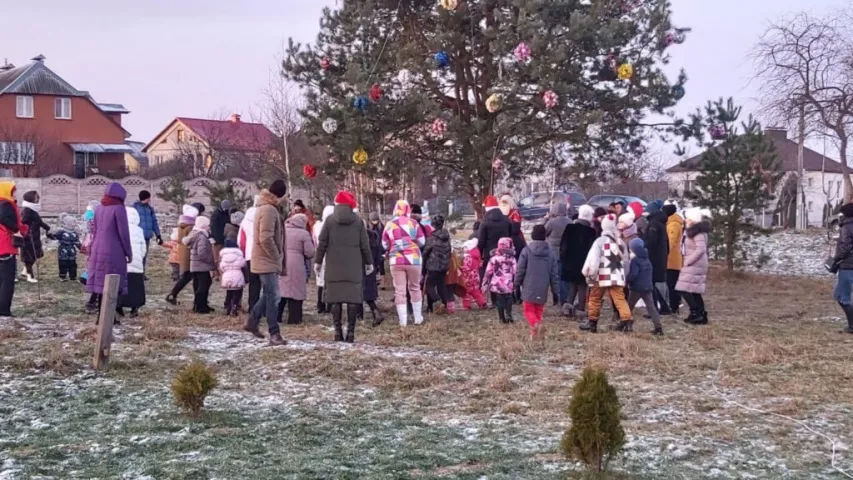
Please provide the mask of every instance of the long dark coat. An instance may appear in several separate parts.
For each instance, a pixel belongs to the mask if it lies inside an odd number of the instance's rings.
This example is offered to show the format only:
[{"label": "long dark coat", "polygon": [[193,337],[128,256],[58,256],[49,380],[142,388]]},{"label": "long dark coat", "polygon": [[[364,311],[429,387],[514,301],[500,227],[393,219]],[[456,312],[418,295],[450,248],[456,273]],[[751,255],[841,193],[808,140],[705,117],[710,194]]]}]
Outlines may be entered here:
[{"label": "long dark coat", "polygon": [[661,211],[650,214],[648,217],[648,225],[645,232],[644,240],[653,272],[653,282],[657,283],[666,282],[667,261],[669,253],[669,243],[666,228],[667,215]]},{"label": "long dark coat", "polygon": [[574,223],[567,225],[563,233],[560,246],[560,258],[562,269],[561,276],[563,281],[571,282],[578,284],[586,282],[582,269],[588,254],[598,236],[594,227],[588,222],[584,220],[579,220]]},{"label": "long dark coat", "polygon": [[[92,293],[102,294],[106,274],[117,274],[121,276],[120,289],[120,295],[127,294],[127,258],[132,258],[129,229],[126,209],[122,203],[117,205],[101,205],[96,210],[91,233],[93,240],[87,266],[87,292]],[[126,191],[119,183],[113,183],[108,186],[105,195],[115,197],[124,200],[126,196]]]},{"label": "long dark coat", "polygon": [[348,205],[336,205],[333,213],[324,223],[320,235],[315,263],[321,265],[326,258],[324,297],[324,303],[339,303],[360,304],[364,302],[363,289],[364,266],[373,264],[366,227]]},{"label": "long dark coat", "polygon": [[511,237],[511,227],[509,219],[496,207],[485,214],[478,231],[478,246],[483,262],[480,270],[481,278],[485,270],[485,267],[488,263],[492,251],[497,249],[498,241],[502,238]]},{"label": "long dark coat", "polygon": [[[383,251],[381,243],[381,236],[372,229],[367,229],[369,244],[374,266],[375,267],[384,263]],[[363,293],[365,302],[374,301],[378,300],[377,275],[380,269],[376,268],[370,275],[365,275],[363,281]]]},{"label": "long dark coat", "polygon": [[21,250],[22,261],[26,264],[31,265],[44,256],[41,235],[42,228],[47,232],[51,229],[42,219],[39,213],[32,209],[25,207],[21,209],[21,219],[23,224],[29,226],[29,231],[24,237],[24,244]]}]

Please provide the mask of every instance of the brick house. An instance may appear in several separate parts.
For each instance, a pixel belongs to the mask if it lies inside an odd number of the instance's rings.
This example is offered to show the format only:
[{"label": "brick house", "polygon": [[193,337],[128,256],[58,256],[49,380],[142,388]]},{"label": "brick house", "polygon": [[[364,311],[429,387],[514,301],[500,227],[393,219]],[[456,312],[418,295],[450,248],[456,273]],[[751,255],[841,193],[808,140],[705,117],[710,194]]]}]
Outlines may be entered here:
[{"label": "brick house", "polygon": [[258,123],[244,122],[239,114],[232,114],[228,120],[219,120],[178,117],[173,120],[144,147],[143,152],[147,155],[149,166],[154,167],[175,161],[181,161],[192,170],[191,175],[204,175],[221,174],[233,168],[248,168],[276,153],[278,139],[265,125]]},{"label": "brick house", "polygon": [[36,177],[54,174],[63,174],[79,178],[94,174],[117,176],[125,173],[125,154],[133,152],[125,143],[130,134],[122,126],[122,115],[129,113],[122,105],[97,103],[89,93],[75,88],[45,65],[45,57],[37,56],[28,65],[20,67],[8,64],[0,66],[0,168],[10,170],[13,176]]}]

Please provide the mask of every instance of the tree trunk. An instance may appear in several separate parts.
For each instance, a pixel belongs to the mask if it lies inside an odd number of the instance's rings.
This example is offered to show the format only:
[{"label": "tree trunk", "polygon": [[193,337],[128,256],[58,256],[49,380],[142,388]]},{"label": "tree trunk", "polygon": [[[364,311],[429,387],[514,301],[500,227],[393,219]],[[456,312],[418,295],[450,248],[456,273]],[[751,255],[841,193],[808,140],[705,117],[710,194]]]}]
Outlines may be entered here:
[{"label": "tree trunk", "polygon": [[737,224],[735,223],[734,225],[730,224],[727,226],[726,239],[726,265],[728,271],[733,271],[734,269],[735,243],[736,239],[736,232]]}]

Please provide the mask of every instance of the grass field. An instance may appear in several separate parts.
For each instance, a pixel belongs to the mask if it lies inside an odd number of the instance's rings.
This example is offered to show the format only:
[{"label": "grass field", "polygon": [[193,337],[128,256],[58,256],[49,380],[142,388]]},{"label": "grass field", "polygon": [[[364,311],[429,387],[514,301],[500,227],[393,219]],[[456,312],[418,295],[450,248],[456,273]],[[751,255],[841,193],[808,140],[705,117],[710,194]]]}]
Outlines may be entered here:
[{"label": "grass field", "polygon": [[[43,259],[40,300],[37,286],[19,282],[14,309],[19,318],[0,321],[0,479],[33,478],[384,478],[543,479],[581,478],[582,468],[557,454],[558,440],[569,424],[566,412],[573,383],[585,365],[605,366],[622,400],[627,443],[624,454],[612,463],[613,478],[638,479],[699,478],[848,478],[830,466],[834,440],[836,466],[851,473],[853,463],[853,336],[840,336],[840,310],[832,305],[830,280],[712,273],[708,298],[711,325],[691,329],[673,317],[664,319],[665,337],[655,338],[638,311],[636,334],[580,334],[575,323],[546,310],[546,338],[541,344],[530,343],[520,311],[515,325],[500,326],[493,311],[430,317],[425,325],[401,330],[393,318],[390,291],[380,292],[389,319],[377,329],[361,324],[353,346],[332,343],[331,319],[309,314],[305,325],[282,328],[289,345],[275,349],[239,330],[243,319],[191,315],[189,291],[175,308],[162,301],[169,286],[163,252],[157,252],[151,262],[148,302],[139,319],[125,321],[118,329],[109,372],[97,376],[91,370],[95,318],[83,314],[84,293],[78,283],[58,283],[54,259]],[[182,415],[172,404],[168,386],[176,371],[197,356],[215,368],[221,385],[208,399],[205,415],[195,420]],[[211,304],[220,306],[225,295],[216,286]],[[801,423],[751,409],[783,415]]]}]

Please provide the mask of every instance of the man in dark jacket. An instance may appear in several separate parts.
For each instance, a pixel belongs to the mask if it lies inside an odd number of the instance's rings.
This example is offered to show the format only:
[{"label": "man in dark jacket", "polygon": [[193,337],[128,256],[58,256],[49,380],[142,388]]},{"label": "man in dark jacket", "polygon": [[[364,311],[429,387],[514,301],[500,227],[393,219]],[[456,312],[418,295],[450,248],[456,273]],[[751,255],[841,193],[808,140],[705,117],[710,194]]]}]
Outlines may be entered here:
[{"label": "man in dark jacket", "polygon": [[150,204],[151,196],[150,192],[146,190],[142,190],[139,194],[138,199],[133,205],[140,217],[140,227],[143,231],[144,237],[146,244],[146,254],[143,258],[143,267],[147,266],[148,251],[150,251],[149,245],[151,238],[156,238],[158,244],[162,245],[162,239],[159,225],[155,210]]},{"label": "man in dark jacket", "polygon": [[221,201],[220,206],[212,213],[210,221],[210,231],[211,237],[214,241],[213,249],[215,262],[219,265],[219,257],[225,241],[225,226],[230,222],[230,216],[231,202],[227,199]]},{"label": "man in dark jacket", "polygon": [[668,315],[672,314],[669,304],[669,294],[666,279],[667,262],[669,251],[669,243],[666,229],[667,215],[659,210],[648,215],[648,225],[644,239],[646,248],[649,254],[649,259],[653,267],[654,297],[659,307],[659,312],[663,315]]},{"label": "man in dark jacket", "polygon": [[484,205],[486,213],[478,231],[478,248],[480,251],[482,262],[480,270],[480,278],[484,276],[486,267],[490,258],[491,252],[497,248],[498,242],[501,238],[507,238],[511,237],[511,227],[509,219],[504,215],[498,207],[497,199],[494,196],[488,195],[485,200]]},{"label": "man in dark jacket", "polygon": [[568,282],[568,293],[563,308],[563,314],[567,316],[575,316],[575,311],[574,299],[578,296],[577,311],[586,312],[587,295],[588,291],[586,279],[582,273],[582,269],[588,254],[598,235],[592,223],[595,211],[590,205],[583,205],[579,207],[577,222],[566,226],[561,240],[559,254],[562,269],[561,274],[562,281]]},{"label": "man in dark jacket", "polygon": [[851,300],[851,291],[853,291],[853,203],[848,203],[839,208],[843,217],[840,223],[841,232],[837,241],[836,252],[831,262],[838,270],[838,276],[833,294],[834,299],[841,307],[845,314],[848,325],[842,332],[853,334],[853,300]]}]

